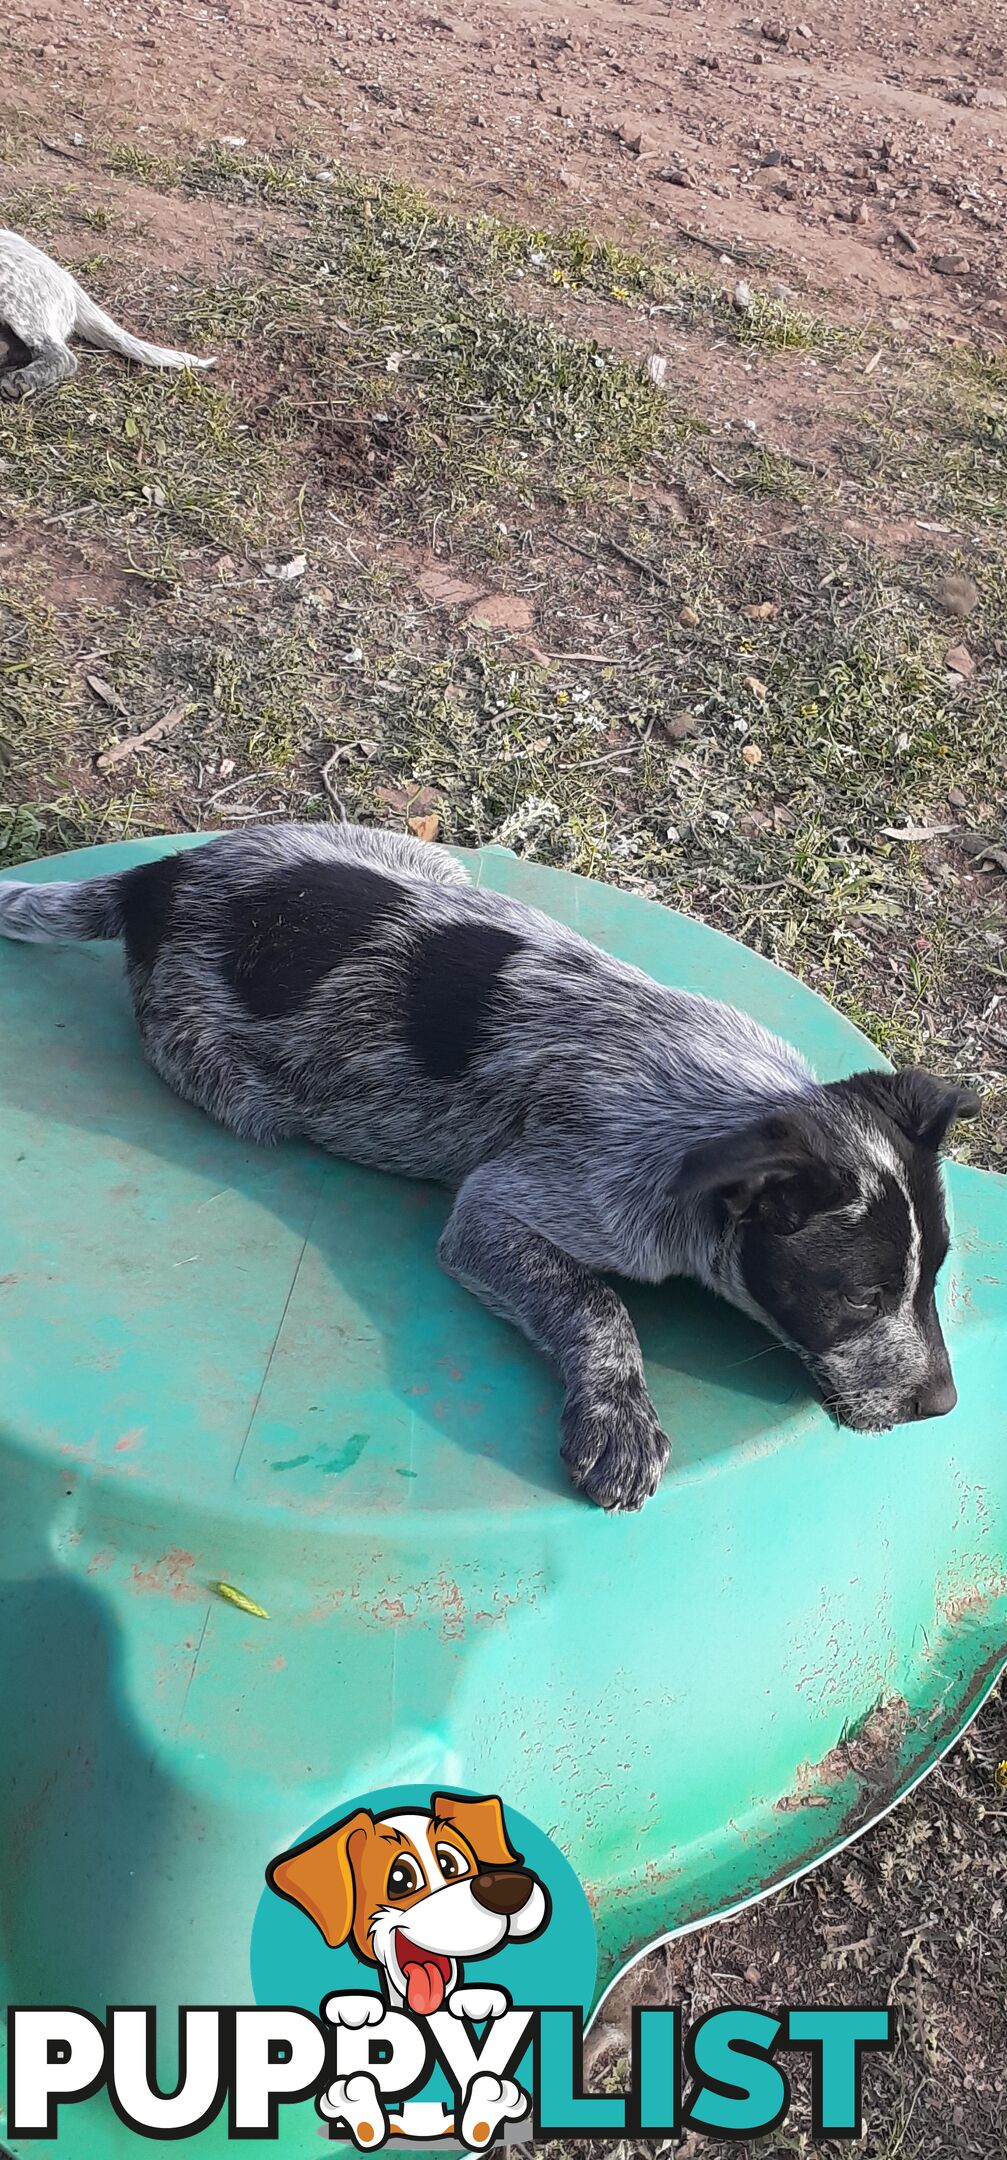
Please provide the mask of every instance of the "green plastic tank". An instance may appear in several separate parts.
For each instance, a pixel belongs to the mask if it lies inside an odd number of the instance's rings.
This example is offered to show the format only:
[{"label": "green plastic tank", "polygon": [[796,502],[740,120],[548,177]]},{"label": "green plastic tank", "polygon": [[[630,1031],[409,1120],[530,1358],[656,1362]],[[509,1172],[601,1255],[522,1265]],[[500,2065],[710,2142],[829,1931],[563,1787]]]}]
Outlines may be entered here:
[{"label": "green plastic tank", "polygon": [[[834,1429],[787,1350],[688,1285],[630,1294],[654,1397],[674,1450],[662,1490],[639,1515],[609,1518],[572,1494],[558,1454],[559,1388],[540,1358],[440,1272],[434,1254],[448,1198],[292,1146],[273,1153],[243,1145],[171,1096],[142,1060],[116,947],[32,948],[0,942],[0,1994],[5,2002],[164,2005],[250,2001],[249,1939],[267,1862],[345,1796],[406,1783],[499,1793],[560,1844],[589,1892],[598,1928],[599,1992],[639,1946],[753,1897],[812,1864],[893,1803],[947,1748],[994,1681],[1007,1647],[1006,1183],[961,1166],[948,1171],[954,1250],[943,1280],[945,1323],[961,1400],[952,1416],[875,1437]],[[796,981],[715,932],[644,900],[488,850],[469,860],[477,881],[542,907],[661,981],[733,1001],[800,1046],[824,1078],[883,1062],[858,1032]],[[138,2154],[139,2141],[95,2101],[75,2110],[59,2140],[22,2150],[92,2160]],[[184,842],[156,840],[73,854],[17,871],[40,879],[121,869]],[[283,2156],[319,2149],[301,2119],[273,2149]],[[232,2151],[221,2123],[191,2147],[205,2156]],[[268,1619],[221,1599],[218,1583],[235,1585]]]}]

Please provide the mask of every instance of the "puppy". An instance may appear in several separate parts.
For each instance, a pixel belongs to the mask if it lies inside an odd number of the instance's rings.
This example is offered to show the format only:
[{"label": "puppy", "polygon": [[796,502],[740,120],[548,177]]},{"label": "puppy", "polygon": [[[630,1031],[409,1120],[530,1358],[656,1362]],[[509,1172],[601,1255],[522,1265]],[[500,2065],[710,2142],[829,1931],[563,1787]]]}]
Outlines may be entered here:
[{"label": "puppy", "polygon": [[52,387],[76,373],[77,361],[67,341],[74,332],[92,345],[161,369],[206,369],[216,365],[213,359],[199,359],[183,351],[152,345],[125,331],[90,298],[69,273],[22,236],[0,228],[0,321],[24,350],[24,357],[0,374],[0,394],[9,399],[24,397]]},{"label": "puppy", "polygon": [[0,934],[32,941],[123,938],[136,1018],[148,1059],[172,1088],[247,1140],[308,1139],[358,1162],[450,1185],[456,1197],[439,1249],[445,1269],[528,1335],[557,1366],[565,1388],[561,1451],[575,1483],[605,1509],[637,1509],[658,1486],[668,1455],[627,1311],[605,1273],[651,1283],[689,1275],[759,1320],[800,1355],[839,1422],[873,1432],[951,1410],[957,1398],[935,1302],[935,1282],[949,1247],[938,1153],[953,1122],[979,1109],[970,1092],[915,1070],[819,1083],[798,1052],[731,1007],[662,987],[540,912],[492,892],[475,891],[451,856],[411,838],[352,826],[309,825],[246,830],[94,882],[41,885],[0,881]]}]

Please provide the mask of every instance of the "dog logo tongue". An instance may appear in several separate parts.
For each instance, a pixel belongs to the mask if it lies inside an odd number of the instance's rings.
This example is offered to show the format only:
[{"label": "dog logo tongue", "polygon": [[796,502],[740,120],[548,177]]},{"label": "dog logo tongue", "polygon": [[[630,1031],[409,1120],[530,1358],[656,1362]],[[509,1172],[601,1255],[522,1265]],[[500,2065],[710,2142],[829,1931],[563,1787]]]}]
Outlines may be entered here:
[{"label": "dog logo tongue", "polygon": [[405,1980],[407,2006],[414,2014],[428,2016],[439,2010],[445,1998],[447,1985],[451,1972],[450,1960],[436,1953],[426,1951],[414,1944],[400,1930],[396,1946],[399,1963]]}]

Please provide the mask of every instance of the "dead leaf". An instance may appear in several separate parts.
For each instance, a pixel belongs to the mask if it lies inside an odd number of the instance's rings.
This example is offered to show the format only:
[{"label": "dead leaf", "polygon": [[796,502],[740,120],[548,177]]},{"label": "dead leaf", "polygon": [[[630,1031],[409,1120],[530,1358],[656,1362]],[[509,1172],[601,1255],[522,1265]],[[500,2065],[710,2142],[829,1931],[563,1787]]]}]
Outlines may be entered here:
[{"label": "dead leaf", "polygon": [[741,757],[747,765],[754,767],[761,763],[763,754],[761,748],[755,743],[746,743],[741,749]]},{"label": "dead leaf", "polygon": [[895,841],[907,843],[919,843],[954,832],[955,826],[948,824],[927,825],[907,823],[903,828],[887,827],[881,828],[881,836]]},{"label": "dead leaf", "polygon": [[179,705],[170,709],[162,718],[140,733],[120,740],[99,755],[95,761],[97,770],[104,772],[141,750],[158,743],[179,726],[184,716],[185,706]]},{"label": "dead leaf", "polygon": [[447,607],[464,605],[478,598],[483,588],[463,579],[450,569],[435,566],[422,571],[417,578],[417,585],[424,597],[437,607]]},{"label": "dead leaf", "polygon": [[88,674],[85,679],[89,687],[97,698],[108,707],[125,716],[127,712],[127,707],[117,691],[100,677]]},{"label": "dead leaf", "polygon": [[761,702],[765,702],[768,695],[767,685],[754,675],[749,674],[742,677],[742,687],[748,691]]},{"label": "dead leaf", "polygon": [[409,830],[421,841],[433,843],[438,839],[440,830],[440,819],[436,812],[432,814],[412,817],[407,820]]},{"label": "dead leaf", "polygon": [[763,602],[746,606],[742,610],[742,614],[747,620],[756,621],[771,619],[777,612],[777,604],[771,601],[763,601]]},{"label": "dead leaf", "polygon": [[965,645],[961,644],[949,649],[946,655],[946,664],[949,670],[963,677],[971,677],[975,672],[976,663],[969,649]]},{"label": "dead leaf", "polygon": [[512,631],[522,631],[530,629],[533,623],[533,613],[528,603],[520,598],[497,592],[486,594],[466,611],[466,620],[479,627],[494,628]]}]

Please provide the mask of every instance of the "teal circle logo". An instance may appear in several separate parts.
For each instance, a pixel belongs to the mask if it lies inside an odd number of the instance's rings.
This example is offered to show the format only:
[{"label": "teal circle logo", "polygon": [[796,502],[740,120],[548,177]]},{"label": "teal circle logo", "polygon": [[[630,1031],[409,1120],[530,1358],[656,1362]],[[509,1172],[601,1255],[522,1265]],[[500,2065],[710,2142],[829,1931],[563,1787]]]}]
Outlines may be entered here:
[{"label": "teal circle logo", "polygon": [[[316,2104],[336,2137],[345,2131],[359,2150],[377,2150],[392,2132],[433,2144],[452,2137],[475,2149],[527,2133],[533,2061],[525,2012],[554,2008],[589,2010],[595,1987],[597,1952],[593,1915],[581,1883],[563,1853],[537,1825],[495,1795],[408,1785],[374,1791],[349,1800],[319,1819],[269,1863],[251,1941],[251,1981],[257,2005],[307,2011],[329,2029],[336,2072]],[[473,2049],[465,2077],[455,2074],[459,2050]]]}]

